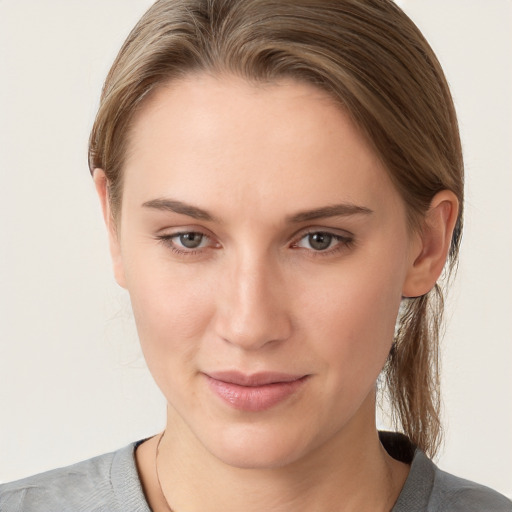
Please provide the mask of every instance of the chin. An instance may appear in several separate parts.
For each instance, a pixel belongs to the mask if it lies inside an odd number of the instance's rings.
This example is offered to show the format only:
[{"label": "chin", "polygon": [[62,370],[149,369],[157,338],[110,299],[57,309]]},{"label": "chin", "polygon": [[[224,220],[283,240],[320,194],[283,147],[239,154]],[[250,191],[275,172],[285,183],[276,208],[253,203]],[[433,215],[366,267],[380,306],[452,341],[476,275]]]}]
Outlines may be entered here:
[{"label": "chin", "polygon": [[211,453],[225,464],[235,468],[260,470],[280,468],[291,464],[301,458],[301,454],[297,452],[296,448],[285,449],[288,447],[278,446],[269,446],[266,444],[263,446],[256,442],[252,442],[250,446],[239,445],[239,447],[224,448],[211,450]]},{"label": "chin", "polygon": [[203,446],[217,459],[230,466],[243,469],[271,469],[286,466],[295,462],[305,456],[309,449],[314,449],[304,435],[291,431],[289,426],[283,425],[279,428],[272,426],[265,427],[261,425],[252,424],[243,426],[232,426],[221,429],[220,435],[213,435],[202,441]]}]

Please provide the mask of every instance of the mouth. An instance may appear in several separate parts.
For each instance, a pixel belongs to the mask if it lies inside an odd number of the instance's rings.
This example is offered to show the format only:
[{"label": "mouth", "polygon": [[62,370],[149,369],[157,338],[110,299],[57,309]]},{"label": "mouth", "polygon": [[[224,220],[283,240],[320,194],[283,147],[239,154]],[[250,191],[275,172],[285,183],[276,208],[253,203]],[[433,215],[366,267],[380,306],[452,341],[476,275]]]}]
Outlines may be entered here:
[{"label": "mouth", "polygon": [[291,397],[299,391],[310,375],[296,375],[273,372],[265,372],[249,375],[231,371],[229,372],[214,372],[205,374],[210,390],[226,404],[235,409],[250,412],[260,412],[271,408]]}]

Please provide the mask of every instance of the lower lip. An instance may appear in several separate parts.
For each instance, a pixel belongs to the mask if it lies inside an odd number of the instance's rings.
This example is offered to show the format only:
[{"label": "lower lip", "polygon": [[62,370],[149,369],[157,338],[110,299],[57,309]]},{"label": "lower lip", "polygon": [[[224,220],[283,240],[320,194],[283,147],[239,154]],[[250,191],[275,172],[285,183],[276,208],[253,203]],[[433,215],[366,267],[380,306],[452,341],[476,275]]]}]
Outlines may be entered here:
[{"label": "lower lip", "polygon": [[275,406],[297,392],[302,386],[308,376],[289,382],[280,382],[257,386],[245,386],[214,379],[207,376],[208,383],[211,390],[226,403],[235,409],[252,412],[257,412],[266,410]]}]

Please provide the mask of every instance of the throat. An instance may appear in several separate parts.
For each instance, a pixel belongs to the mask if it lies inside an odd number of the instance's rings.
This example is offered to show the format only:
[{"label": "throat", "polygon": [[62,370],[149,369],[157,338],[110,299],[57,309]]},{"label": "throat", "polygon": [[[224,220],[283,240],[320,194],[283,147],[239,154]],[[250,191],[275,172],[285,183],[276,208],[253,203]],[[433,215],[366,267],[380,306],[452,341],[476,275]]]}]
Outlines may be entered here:
[{"label": "throat", "polygon": [[362,458],[345,452],[345,464],[333,463],[325,456],[315,461],[267,470],[244,469],[222,466],[215,468],[197,464],[188,464],[182,460],[183,465],[168,463],[177,460],[178,454],[174,453],[171,436],[161,434],[144,442],[137,448],[136,455],[137,466],[146,498],[153,512],[197,512],[201,511],[216,512],[248,512],[265,510],[270,512],[309,512],[313,510],[321,512],[366,512],[388,512],[392,510],[408,475],[409,466],[392,458],[379,442],[375,445],[377,454],[372,456],[367,444],[360,453],[365,454]]}]

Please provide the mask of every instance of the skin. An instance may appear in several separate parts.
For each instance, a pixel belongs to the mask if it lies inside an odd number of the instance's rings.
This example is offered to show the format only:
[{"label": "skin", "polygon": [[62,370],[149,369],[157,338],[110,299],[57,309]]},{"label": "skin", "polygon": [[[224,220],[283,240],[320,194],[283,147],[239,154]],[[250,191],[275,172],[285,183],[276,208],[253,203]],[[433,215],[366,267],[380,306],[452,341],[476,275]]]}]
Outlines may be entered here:
[{"label": "skin", "polygon": [[[115,278],[130,294],[142,348],[150,371],[168,401],[167,433],[160,446],[158,469],[164,495],[174,511],[276,511],[391,510],[407,475],[408,467],[392,459],[380,445],[375,425],[375,384],[391,347],[396,316],[402,296],[419,296],[431,289],[443,268],[457,212],[457,199],[447,190],[435,196],[420,233],[408,230],[405,207],[376,154],[345,113],[323,92],[312,86],[291,81],[257,86],[236,78],[195,75],[157,90],[135,119],[125,169],[121,216],[114,222],[110,213],[103,170],[93,174],[109,231]],[[249,375],[266,370],[309,376],[297,392],[275,406],[257,413],[232,409],[210,390],[204,373],[235,369]],[[167,510],[155,473],[156,437],[138,447],[136,458],[146,496],[154,511]],[[177,233],[199,233],[200,248],[188,250]],[[328,249],[318,250],[310,233],[327,233]],[[344,204],[339,215],[317,210]],[[201,209],[209,218],[187,208],[183,204]],[[303,214],[316,210],[317,219]]]}]

